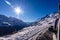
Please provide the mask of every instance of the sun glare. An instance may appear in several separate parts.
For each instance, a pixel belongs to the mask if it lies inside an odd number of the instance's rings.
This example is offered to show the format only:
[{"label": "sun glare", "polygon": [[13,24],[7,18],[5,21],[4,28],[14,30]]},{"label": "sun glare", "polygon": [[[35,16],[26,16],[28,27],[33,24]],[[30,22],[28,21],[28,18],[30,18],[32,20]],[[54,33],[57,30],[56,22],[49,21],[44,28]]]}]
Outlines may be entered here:
[{"label": "sun glare", "polygon": [[22,9],[19,7],[14,8],[15,11],[17,15],[18,15],[22,13]]},{"label": "sun glare", "polygon": [[23,14],[23,12],[21,8],[19,7],[15,7],[14,10],[16,14],[17,18],[19,18],[19,15],[22,14]]}]

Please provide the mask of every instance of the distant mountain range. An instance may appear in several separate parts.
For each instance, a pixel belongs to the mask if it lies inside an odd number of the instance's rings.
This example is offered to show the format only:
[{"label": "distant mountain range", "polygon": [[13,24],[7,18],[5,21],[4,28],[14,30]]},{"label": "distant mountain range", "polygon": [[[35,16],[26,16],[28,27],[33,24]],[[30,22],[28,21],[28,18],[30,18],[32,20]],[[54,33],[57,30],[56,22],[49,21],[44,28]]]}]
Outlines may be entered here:
[{"label": "distant mountain range", "polygon": [[27,24],[21,20],[18,19],[13,17],[9,17],[2,15],[0,15],[0,26],[27,26]]},{"label": "distant mountain range", "polygon": [[8,17],[4,15],[0,15],[0,35],[6,34],[16,31],[21,30],[23,28],[28,26],[29,25],[25,22],[23,22],[23,21],[13,17]]}]

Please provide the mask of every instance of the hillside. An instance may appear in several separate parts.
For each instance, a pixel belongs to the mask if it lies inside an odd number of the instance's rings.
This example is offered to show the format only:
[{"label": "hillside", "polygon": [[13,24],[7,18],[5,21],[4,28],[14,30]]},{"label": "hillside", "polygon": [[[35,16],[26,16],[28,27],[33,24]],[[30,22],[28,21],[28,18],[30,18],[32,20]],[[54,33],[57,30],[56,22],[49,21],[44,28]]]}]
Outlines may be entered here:
[{"label": "hillside", "polygon": [[[58,13],[54,14],[50,14],[49,17],[44,17],[43,20],[42,20],[32,23],[34,25],[30,25],[29,27],[24,28],[16,33],[11,35],[7,35],[2,37],[0,37],[0,39],[4,39],[9,40],[7,39],[16,40],[48,40],[48,39],[51,40],[52,40],[52,32],[49,31],[49,29],[50,27],[55,25],[56,16],[57,17],[59,17],[59,15]],[[60,21],[59,20],[59,22],[60,22]],[[46,37],[46,38],[45,39],[45,37]],[[51,39],[49,39],[49,38],[50,38]],[[59,18],[59,19],[60,19],[60,18]]]}]

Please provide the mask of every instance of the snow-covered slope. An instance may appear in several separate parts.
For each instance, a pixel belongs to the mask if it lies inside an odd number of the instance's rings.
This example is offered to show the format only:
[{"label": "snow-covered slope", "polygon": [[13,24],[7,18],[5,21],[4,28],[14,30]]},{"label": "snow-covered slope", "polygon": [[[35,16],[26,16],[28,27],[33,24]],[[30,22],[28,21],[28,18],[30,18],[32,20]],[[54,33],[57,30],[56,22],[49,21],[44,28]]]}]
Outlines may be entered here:
[{"label": "snow-covered slope", "polygon": [[7,39],[14,40],[35,40],[35,39],[38,35],[39,34],[43,34],[47,31],[50,26],[54,26],[54,25],[56,18],[57,16],[58,18],[58,14],[56,13],[57,14],[53,14],[55,16],[52,16],[52,14],[50,14],[49,17],[45,17],[44,19],[33,23],[33,25],[23,29],[12,35],[8,35],[6,36],[0,37],[0,39],[9,40]]}]

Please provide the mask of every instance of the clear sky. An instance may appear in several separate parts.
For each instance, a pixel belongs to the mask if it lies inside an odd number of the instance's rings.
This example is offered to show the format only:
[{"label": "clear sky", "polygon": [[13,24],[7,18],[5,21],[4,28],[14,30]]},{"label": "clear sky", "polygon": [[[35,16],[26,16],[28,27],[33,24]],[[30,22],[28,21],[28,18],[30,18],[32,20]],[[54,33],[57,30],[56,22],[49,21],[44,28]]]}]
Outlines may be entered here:
[{"label": "clear sky", "polygon": [[[12,4],[11,5],[15,7],[18,6],[24,11],[24,13],[19,15],[19,19],[20,19],[26,22],[32,22],[38,19],[39,18],[43,17],[44,16],[47,14],[49,14],[53,12],[57,12],[58,10],[58,4],[60,1],[58,0],[6,0],[8,1]],[[16,17],[16,13],[14,12],[13,8],[6,3],[5,0],[0,0],[0,14],[5,15],[9,17],[9,16]]]}]

